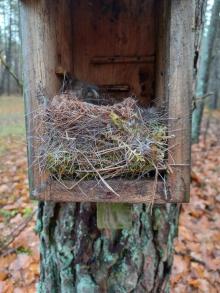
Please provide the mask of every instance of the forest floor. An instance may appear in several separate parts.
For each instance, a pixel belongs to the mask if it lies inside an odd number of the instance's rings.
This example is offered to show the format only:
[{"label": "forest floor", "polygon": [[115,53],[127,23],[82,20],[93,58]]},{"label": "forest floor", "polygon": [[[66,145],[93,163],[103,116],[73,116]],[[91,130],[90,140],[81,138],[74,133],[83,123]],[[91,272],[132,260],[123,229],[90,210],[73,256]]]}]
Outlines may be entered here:
[{"label": "forest floor", "polygon": [[[27,293],[36,292],[36,284],[39,274],[39,243],[38,238],[34,231],[37,202],[30,201],[28,193],[26,150],[24,127],[23,101],[20,97],[0,98],[0,236],[0,293]],[[182,205],[180,218],[179,235],[175,242],[175,253],[171,284],[172,286],[171,292],[176,293],[198,292],[211,293],[220,293],[220,184],[220,112],[212,112],[211,122],[206,133],[207,118],[203,123],[204,127],[199,144],[193,146],[192,153],[193,166],[192,173],[191,203]]]}]

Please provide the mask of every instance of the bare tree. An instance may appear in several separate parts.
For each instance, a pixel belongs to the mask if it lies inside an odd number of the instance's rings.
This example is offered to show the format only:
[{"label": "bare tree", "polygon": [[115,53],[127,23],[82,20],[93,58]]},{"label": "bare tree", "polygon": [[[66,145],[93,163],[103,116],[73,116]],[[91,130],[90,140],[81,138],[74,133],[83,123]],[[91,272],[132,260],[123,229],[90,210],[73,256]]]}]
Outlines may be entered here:
[{"label": "bare tree", "polygon": [[[8,90],[8,96],[10,93],[10,76],[15,80],[18,86],[18,87],[22,89],[23,87],[22,83],[17,76],[12,70],[8,64],[6,62],[1,54],[1,51],[0,53],[0,62],[4,67],[5,68],[5,72],[7,72],[8,76],[9,87]],[[15,71],[18,72],[18,69]],[[16,64],[17,66],[17,63]]]},{"label": "bare tree", "polygon": [[219,87],[220,81],[220,18],[219,16],[216,28],[215,40],[214,41],[211,59],[208,82],[208,92],[214,93],[213,94],[210,100],[210,108],[212,109],[216,109],[220,107],[220,85]]},{"label": "bare tree", "polygon": [[197,100],[195,109],[193,113],[192,120],[192,139],[193,143],[197,143],[199,138],[201,124],[204,106],[204,98],[207,94],[208,84],[209,70],[210,68],[213,44],[215,38],[217,26],[219,20],[220,4],[220,0],[215,0],[211,12],[211,19],[206,19],[206,23],[202,39],[201,44],[199,55],[199,59],[197,79],[196,86],[196,95],[195,100]]},{"label": "bare tree", "polygon": [[2,0],[0,4],[0,14],[3,20],[0,24],[0,32],[1,30],[0,39],[0,50],[1,54],[0,67],[0,94],[6,93],[9,95],[12,93],[17,93],[21,91],[21,68],[20,45],[19,22],[19,17],[18,0]]}]

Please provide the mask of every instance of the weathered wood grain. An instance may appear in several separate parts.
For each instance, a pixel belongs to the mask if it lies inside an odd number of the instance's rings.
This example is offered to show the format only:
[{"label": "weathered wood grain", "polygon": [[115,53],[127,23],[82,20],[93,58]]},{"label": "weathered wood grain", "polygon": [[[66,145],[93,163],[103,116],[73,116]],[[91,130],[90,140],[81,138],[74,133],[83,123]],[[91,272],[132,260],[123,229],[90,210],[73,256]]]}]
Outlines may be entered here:
[{"label": "weathered wood grain", "polygon": [[168,102],[168,97],[166,94],[166,84],[167,72],[166,68],[169,46],[169,42],[168,38],[169,34],[170,9],[170,1],[159,0],[161,1],[156,1],[156,33],[157,31],[156,42],[155,75],[155,98],[154,102],[156,106],[165,106]]},{"label": "weathered wood grain", "polygon": [[[114,179],[110,179],[112,180],[107,180],[108,184],[112,187],[115,193],[108,190],[104,184],[100,182],[98,183],[94,180],[90,180],[82,182],[76,185],[76,182],[72,181],[63,181],[62,184],[54,180],[48,181],[47,186],[43,186],[43,188],[36,188],[32,195],[33,199],[36,198],[42,200],[62,202],[109,202],[140,203],[155,203],[176,202],[176,198],[171,195],[167,189],[167,187],[163,182],[159,181],[157,184],[157,189],[155,186],[155,181],[150,179],[136,180]],[[72,188],[70,187],[75,186]],[[114,194],[117,193],[118,195]]]},{"label": "weathered wood grain", "polygon": [[91,60],[91,64],[97,65],[112,64],[117,64],[123,63],[127,64],[132,63],[154,63],[155,59],[155,56],[153,55],[149,55],[151,56],[97,56],[92,58]]},{"label": "weathered wood grain", "polygon": [[[24,0],[20,2],[22,46],[24,81],[24,93],[28,150],[28,160],[29,184],[31,194],[38,186],[44,186],[48,175],[39,173],[39,168],[36,163],[36,149],[38,146],[35,134],[36,129],[39,127],[35,118],[39,104],[39,100],[46,102],[46,100],[52,98],[58,91],[60,87],[60,81],[55,72],[56,66],[61,66],[71,71],[71,60],[70,51],[72,50],[71,39],[68,30],[70,34],[70,13],[68,8],[71,1],[69,0],[65,1],[59,0],[55,3],[51,0]],[[68,55],[68,61],[66,58]]]},{"label": "weathered wood grain", "polygon": [[168,184],[169,191],[176,200],[177,201],[189,201],[190,182],[190,178],[191,130],[191,106],[193,78],[193,58],[194,54],[193,31],[194,5],[191,1],[175,0],[171,0],[170,15],[167,64],[166,65],[167,74],[166,85],[166,92],[168,99],[169,123],[169,135],[175,135],[169,141],[170,152],[169,153],[169,164],[177,164],[173,169],[173,173],[169,175]]},{"label": "weathered wood grain", "polygon": [[[73,25],[73,33],[72,37],[74,42],[73,48],[74,70],[74,75],[79,79],[99,85],[130,84],[131,92],[141,99],[143,104],[149,105],[154,95],[154,87],[155,63],[154,58],[146,58],[146,56],[155,56],[155,0],[149,0],[145,1],[129,0],[108,1],[102,0],[98,1],[76,0],[73,3],[72,15]],[[136,58],[132,58],[132,56],[145,56],[145,58],[141,58],[139,62]],[[121,92],[113,94],[121,97]],[[110,62],[112,55],[117,57]]]}]

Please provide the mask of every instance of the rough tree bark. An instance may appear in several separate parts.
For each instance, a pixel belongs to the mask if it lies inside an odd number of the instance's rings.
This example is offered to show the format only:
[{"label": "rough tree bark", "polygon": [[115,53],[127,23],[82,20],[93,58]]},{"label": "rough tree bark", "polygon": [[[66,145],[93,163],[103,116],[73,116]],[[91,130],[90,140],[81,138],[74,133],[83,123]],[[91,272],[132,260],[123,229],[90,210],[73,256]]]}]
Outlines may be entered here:
[{"label": "rough tree bark", "polygon": [[[38,291],[42,293],[51,292],[58,293],[62,292],[69,293],[124,293],[169,292],[169,280],[172,268],[173,250],[173,240],[177,233],[179,212],[179,205],[169,204],[154,207],[151,214],[145,204],[133,205],[132,218],[132,228],[119,230],[98,230],[96,224],[96,205],[91,203],[75,204],[40,202],[38,210],[37,229],[40,238],[41,270]],[[25,59],[24,66],[25,95],[31,95],[36,94],[37,88],[36,81],[41,80],[43,84],[50,85],[49,90],[58,86],[57,81],[44,72],[54,72],[55,61],[56,57],[53,51],[53,47],[56,43],[56,36],[50,31],[53,24],[53,17],[46,14],[52,1],[43,1],[45,8],[40,16],[35,18],[34,14],[39,8],[39,2],[35,0],[23,0],[24,4],[21,17],[23,30],[23,50]],[[188,5],[188,0],[172,0],[170,5],[176,12],[175,21],[179,20],[179,26],[173,29],[172,41],[179,50],[175,68],[168,68],[172,73],[172,83],[175,83],[175,78],[179,78],[176,70],[186,65],[182,61],[187,63],[187,73],[180,77],[188,83],[184,86],[188,87],[192,69],[188,63],[192,55],[190,40],[182,39],[180,35],[175,35],[179,28],[183,32],[182,18],[188,7],[187,15],[192,15],[192,7]],[[191,20],[186,19],[184,26],[188,32],[191,28]],[[29,42],[35,28],[39,30],[38,37]],[[44,21],[48,21],[48,27],[41,31]],[[50,63],[45,64],[46,58],[50,58]],[[33,66],[40,66],[37,70],[33,71]],[[191,94],[191,90],[187,88],[187,93]],[[183,60],[184,53],[188,60]],[[31,23],[33,28],[27,27]],[[44,40],[40,39],[43,34]]]},{"label": "rough tree bark", "polygon": [[179,208],[175,205],[169,205],[154,208],[151,216],[145,205],[134,205],[133,210],[133,224],[131,230],[99,231],[96,227],[96,205],[92,204],[59,204],[43,202],[39,204],[37,227],[40,236],[41,244],[40,250],[41,254],[41,273],[38,292],[93,293],[97,292],[122,293],[135,292],[139,293],[154,292],[169,292],[169,279],[172,266],[173,240],[176,235],[178,223]]},{"label": "rough tree bark", "polygon": [[215,38],[213,46],[210,68],[208,82],[208,92],[209,92],[213,93],[213,95],[210,102],[210,108],[212,109],[216,109],[220,107],[220,85],[219,87],[220,79],[220,17],[219,17],[217,22]]}]

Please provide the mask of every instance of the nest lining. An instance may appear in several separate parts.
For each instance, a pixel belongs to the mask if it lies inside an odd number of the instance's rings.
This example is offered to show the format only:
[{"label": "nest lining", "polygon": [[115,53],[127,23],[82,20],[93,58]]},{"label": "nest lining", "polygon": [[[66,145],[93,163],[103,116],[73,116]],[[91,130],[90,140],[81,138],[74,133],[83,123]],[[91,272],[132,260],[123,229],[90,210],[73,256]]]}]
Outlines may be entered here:
[{"label": "nest lining", "polygon": [[166,159],[167,147],[167,126],[164,124],[165,118],[164,114],[159,113],[151,108],[147,109],[139,107],[136,100],[132,98],[127,98],[123,101],[112,105],[95,105],[84,101],[73,92],[70,92],[55,96],[46,108],[41,108],[38,114],[39,124],[39,129],[37,136],[39,147],[37,156],[41,171],[46,171],[58,180],[68,179],[85,180],[92,179],[105,180],[110,178],[121,177],[132,178],[146,176],[150,171],[166,170],[167,166]]}]

